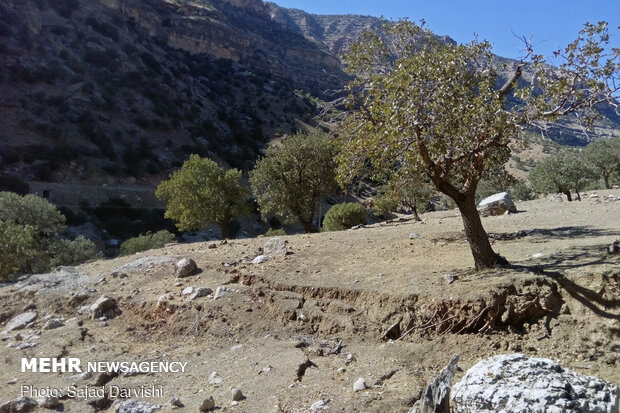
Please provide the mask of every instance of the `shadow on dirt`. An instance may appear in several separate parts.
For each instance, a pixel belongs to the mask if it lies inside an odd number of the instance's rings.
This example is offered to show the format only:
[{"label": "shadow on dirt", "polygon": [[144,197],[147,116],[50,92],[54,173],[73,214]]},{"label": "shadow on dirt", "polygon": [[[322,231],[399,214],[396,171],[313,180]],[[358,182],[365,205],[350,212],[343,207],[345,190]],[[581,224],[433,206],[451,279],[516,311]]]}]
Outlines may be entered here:
[{"label": "shadow on dirt", "polygon": [[[603,244],[577,247],[558,252],[544,259],[539,265],[526,265],[514,264],[510,268],[520,271],[534,272],[554,279],[563,290],[599,316],[620,321],[620,299],[617,294],[612,294],[610,299],[604,296],[606,286],[614,288],[620,284],[620,272],[602,276],[604,284],[599,292],[578,284],[573,280],[564,275],[562,271],[581,267],[585,268],[606,263],[615,264],[619,261],[606,253],[607,245]],[[604,235],[615,234],[610,231]]]},{"label": "shadow on dirt", "polygon": [[542,242],[549,238],[560,239],[568,239],[578,237],[590,237],[613,236],[620,236],[620,231],[615,231],[585,226],[567,226],[557,228],[543,229],[521,230],[514,233],[489,233],[488,235],[490,239],[497,240],[516,240],[526,238],[531,238],[530,242]]}]

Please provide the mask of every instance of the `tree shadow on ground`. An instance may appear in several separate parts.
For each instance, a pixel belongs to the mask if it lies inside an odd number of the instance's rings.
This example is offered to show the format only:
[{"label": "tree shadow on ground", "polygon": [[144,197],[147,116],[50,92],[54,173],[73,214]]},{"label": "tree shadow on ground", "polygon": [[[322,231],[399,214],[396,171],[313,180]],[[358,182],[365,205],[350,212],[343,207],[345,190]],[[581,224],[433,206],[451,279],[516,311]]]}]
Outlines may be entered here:
[{"label": "tree shadow on ground", "polygon": [[596,228],[585,226],[566,226],[562,227],[543,229],[522,230],[512,233],[489,233],[488,235],[490,239],[497,240],[516,240],[524,238],[533,238],[529,241],[538,242],[542,242],[547,239],[551,238],[558,239],[568,239],[576,237],[590,237],[613,236],[620,236],[620,231],[615,231],[606,229]]},{"label": "tree shadow on ground", "polygon": [[[599,316],[620,321],[620,297],[606,298],[600,293],[577,283],[563,274],[563,270],[596,265],[607,263],[614,265],[619,265],[618,258],[607,254],[605,244],[576,247],[561,251],[546,258],[544,262],[534,265],[513,264],[510,268],[520,271],[532,272],[552,278],[572,297]],[[615,279],[620,277],[620,274],[614,275],[602,274],[603,279],[610,284],[617,283]]]}]

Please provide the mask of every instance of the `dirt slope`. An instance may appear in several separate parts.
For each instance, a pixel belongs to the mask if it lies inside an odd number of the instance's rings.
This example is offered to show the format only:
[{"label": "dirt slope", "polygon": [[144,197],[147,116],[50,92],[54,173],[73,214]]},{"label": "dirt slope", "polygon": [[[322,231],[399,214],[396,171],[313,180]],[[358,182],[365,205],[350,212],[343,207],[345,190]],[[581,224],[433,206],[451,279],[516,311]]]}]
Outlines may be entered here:
[{"label": "dirt slope", "polygon": [[[249,262],[261,252],[267,238],[177,245],[113,260],[102,260],[48,274],[26,277],[16,284],[0,286],[0,322],[4,323],[30,306],[36,308],[38,318],[27,329],[5,332],[0,337],[0,403],[18,397],[22,385],[66,388],[71,385],[95,388],[156,386],[164,392],[158,397],[131,397],[164,406],[161,411],[171,411],[168,400],[175,395],[187,406],[180,411],[195,411],[210,394],[222,412],[303,412],[322,399],[333,412],[406,412],[428,383],[456,352],[461,355],[460,367],[465,370],[482,358],[501,353],[519,352],[550,358],[571,369],[620,384],[619,352],[620,346],[620,259],[606,254],[606,247],[620,236],[620,202],[609,201],[609,196],[620,196],[619,190],[598,192],[598,196],[571,203],[544,199],[517,204],[519,214],[482,219],[496,249],[515,266],[481,273],[472,272],[473,263],[458,214],[454,211],[424,214],[422,224],[409,221],[386,223],[349,231],[285,237],[289,253],[257,265]],[[81,378],[71,373],[20,373],[21,357],[77,357],[86,361],[179,361],[188,363],[185,373],[162,373]],[[116,299],[122,314],[104,321],[79,313],[80,306],[91,305],[102,293]],[[94,396],[87,399],[61,399],[65,411],[114,411],[113,401]],[[191,300],[180,295],[187,286],[216,288],[223,285],[230,291],[215,301],[212,295]],[[186,278],[175,279],[172,267],[181,256],[194,258],[202,272]],[[47,318],[63,318],[64,326],[52,330],[41,329]],[[232,406],[231,388],[240,388],[246,398]],[[353,384],[361,376],[370,388],[354,393]],[[451,285],[444,282],[446,273],[458,277]]]}]

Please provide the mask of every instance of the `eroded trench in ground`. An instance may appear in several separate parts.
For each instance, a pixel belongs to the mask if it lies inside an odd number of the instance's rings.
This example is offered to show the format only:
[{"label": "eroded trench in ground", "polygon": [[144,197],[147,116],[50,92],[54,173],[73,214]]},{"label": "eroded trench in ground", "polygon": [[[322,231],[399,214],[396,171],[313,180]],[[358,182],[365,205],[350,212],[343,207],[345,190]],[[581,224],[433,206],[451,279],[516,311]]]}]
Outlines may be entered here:
[{"label": "eroded trench in ground", "polygon": [[383,293],[373,290],[288,284],[266,276],[242,274],[224,288],[228,291],[222,298],[186,303],[167,301],[125,303],[129,312],[137,316],[144,330],[162,332],[182,337],[208,335],[225,337],[234,334],[249,334],[259,337],[269,333],[282,337],[313,336],[332,338],[354,337],[365,340],[406,340],[412,337],[436,338],[446,334],[470,334],[521,326],[525,323],[535,323],[542,318],[559,314],[563,301],[557,283],[551,278],[535,275],[521,275],[498,282],[479,281],[477,286],[467,288],[476,292],[459,294],[458,288],[450,295],[429,293],[411,295]]}]

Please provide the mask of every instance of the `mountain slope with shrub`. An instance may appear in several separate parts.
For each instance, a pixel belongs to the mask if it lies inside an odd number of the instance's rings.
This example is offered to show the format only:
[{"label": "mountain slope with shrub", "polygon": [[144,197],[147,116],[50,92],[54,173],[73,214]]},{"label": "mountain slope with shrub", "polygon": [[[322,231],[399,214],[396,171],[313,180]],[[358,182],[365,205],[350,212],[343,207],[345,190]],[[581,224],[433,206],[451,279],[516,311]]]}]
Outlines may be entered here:
[{"label": "mountain slope with shrub", "polygon": [[[382,19],[366,16],[320,16],[255,0],[18,0],[7,0],[0,4],[0,120],[0,171],[29,181],[155,185],[193,152],[248,171],[269,140],[312,124],[319,100],[329,100],[348,81],[338,58],[365,29],[380,29]],[[593,138],[617,134],[620,118],[604,107],[605,119],[588,135],[573,121],[549,126],[548,135],[562,143],[583,144]],[[510,68],[514,61],[499,58]]]}]

